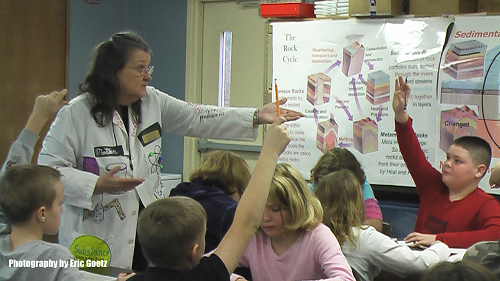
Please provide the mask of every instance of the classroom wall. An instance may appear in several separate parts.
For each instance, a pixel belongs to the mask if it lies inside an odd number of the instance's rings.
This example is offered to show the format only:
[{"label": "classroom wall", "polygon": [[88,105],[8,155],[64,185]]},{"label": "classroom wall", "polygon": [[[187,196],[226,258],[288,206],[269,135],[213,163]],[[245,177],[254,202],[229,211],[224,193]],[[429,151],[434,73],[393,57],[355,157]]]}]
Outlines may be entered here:
[{"label": "classroom wall", "polygon": [[[84,81],[93,56],[92,49],[99,43],[105,40],[116,32],[129,29],[140,32],[153,50],[151,63],[155,68],[151,85],[180,99],[184,99],[185,80],[186,38],[186,24],[187,2],[183,0],[108,0],[102,1],[98,4],[89,4],[82,0],[71,0],[70,15],[69,85],[70,99],[78,95],[78,84]],[[405,234],[412,231],[418,208],[418,195],[406,200],[403,195],[390,192],[385,192],[374,187],[376,197],[379,198],[384,219],[392,224],[394,236],[400,238]],[[183,156],[183,136],[163,135],[163,149],[162,154],[164,161],[162,172],[182,174]]]},{"label": "classroom wall", "polygon": [[[118,31],[129,30],[138,31],[148,43],[153,51],[151,63],[155,68],[151,85],[179,99],[184,99],[185,64],[186,20],[187,2],[183,0],[108,0],[102,1],[98,4],[91,4],[81,0],[71,0],[70,5],[70,37],[69,60],[69,95],[70,99],[78,95],[78,84],[84,81],[93,57],[93,49],[96,45],[105,40]],[[183,162],[183,136],[164,134],[162,138],[162,157],[169,160],[163,163],[162,172],[181,174]]]}]

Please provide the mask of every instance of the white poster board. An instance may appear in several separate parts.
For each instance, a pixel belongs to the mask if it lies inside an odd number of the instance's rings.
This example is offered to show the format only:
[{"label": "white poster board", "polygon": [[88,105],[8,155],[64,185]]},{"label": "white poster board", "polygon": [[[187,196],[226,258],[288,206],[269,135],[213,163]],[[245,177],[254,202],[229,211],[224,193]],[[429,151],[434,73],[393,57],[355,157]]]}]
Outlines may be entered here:
[{"label": "white poster board", "polygon": [[[310,175],[310,170],[323,152],[335,146],[348,148],[361,163],[370,183],[387,185],[410,186],[414,185],[400,154],[394,130],[394,114],[392,108],[392,98],[395,78],[399,75],[406,77],[412,89],[408,102],[408,112],[414,120],[413,127],[430,162],[439,170],[445,154],[439,143],[447,142],[441,131],[441,111],[452,110],[466,106],[478,113],[479,109],[477,94],[471,99],[457,99],[446,93],[441,99],[441,85],[451,88],[455,83],[482,82],[481,68],[473,63],[462,63],[457,67],[466,70],[457,75],[450,70],[459,58],[445,60],[449,47],[458,42],[471,40],[468,36],[474,32],[496,31],[500,17],[457,17],[370,19],[320,20],[301,22],[273,22],[273,77],[276,81],[279,98],[287,97],[288,101],[284,107],[304,112],[306,117],[288,124],[293,139],[279,160],[296,166],[307,180]],[[498,120],[500,110],[498,106],[498,65],[490,76],[492,93],[488,101],[496,110],[486,117]],[[498,37],[475,39],[484,43],[484,55],[491,60],[499,44]],[[454,25],[447,47],[443,50],[447,29],[454,21]],[[472,67],[476,77],[467,78],[467,67]],[[491,192],[486,180],[482,180],[481,187]],[[492,142],[492,149],[500,155],[500,150]],[[491,131],[496,123],[488,122]],[[492,164],[496,163],[498,159],[493,159]]]}]

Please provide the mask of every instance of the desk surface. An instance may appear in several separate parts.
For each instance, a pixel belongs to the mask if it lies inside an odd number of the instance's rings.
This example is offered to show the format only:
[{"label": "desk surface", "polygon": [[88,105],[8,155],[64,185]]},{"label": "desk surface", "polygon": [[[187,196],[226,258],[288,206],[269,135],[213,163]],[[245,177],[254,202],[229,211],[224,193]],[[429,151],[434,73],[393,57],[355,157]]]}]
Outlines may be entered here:
[{"label": "desk surface", "polygon": [[130,270],[113,267],[106,267],[100,268],[96,267],[94,268],[83,268],[80,270],[84,275],[86,279],[84,280],[116,280],[117,277],[119,273],[129,273],[134,271]]},{"label": "desk surface", "polygon": [[[462,260],[463,257],[466,251],[466,249],[460,248],[449,248],[450,250],[450,255],[447,260],[447,261],[452,262]],[[405,245],[411,247],[412,243],[407,243],[404,241],[397,241],[398,244]],[[417,248],[414,250],[420,251],[423,249],[421,248]]]}]

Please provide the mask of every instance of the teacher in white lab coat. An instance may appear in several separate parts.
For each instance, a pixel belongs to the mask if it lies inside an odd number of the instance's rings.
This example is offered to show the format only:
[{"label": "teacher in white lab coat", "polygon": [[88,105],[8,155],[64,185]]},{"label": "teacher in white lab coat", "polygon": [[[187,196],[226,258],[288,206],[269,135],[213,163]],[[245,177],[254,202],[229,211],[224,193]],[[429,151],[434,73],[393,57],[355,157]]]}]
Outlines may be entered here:
[{"label": "teacher in white lab coat", "polygon": [[[138,34],[133,32],[120,32],[97,46],[94,60],[86,80],[80,86],[81,94],[60,110],[45,139],[38,160],[39,164],[52,166],[61,170],[64,189],[63,211],[59,230],[59,242],[70,249],[78,260],[107,261],[109,266],[131,269],[134,259],[134,270],[144,270],[142,254],[136,242],[136,227],[139,211],[154,200],[165,197],[160,179],[161,153],[161,133],[170,133],[195,137],[240,140],[255,140],[258,134],[257,125],[272,122],[276,116],[276,106],[270,103],[260,109],[250,108],[221,108],[184,102],[147,85],[152,78],[153,68],[150,64],[150,48]],[[295,120],[303,116],[300,112],[281,109],[280,114],[288,120]]]}]

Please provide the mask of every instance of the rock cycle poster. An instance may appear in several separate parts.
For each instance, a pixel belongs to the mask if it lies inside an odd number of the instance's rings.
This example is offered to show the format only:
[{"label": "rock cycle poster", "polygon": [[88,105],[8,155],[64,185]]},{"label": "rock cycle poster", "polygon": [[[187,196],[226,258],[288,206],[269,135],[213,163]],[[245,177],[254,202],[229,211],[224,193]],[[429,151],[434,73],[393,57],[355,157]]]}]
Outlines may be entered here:
[{"label": "rock cycle poster", "polygon": [[[437,146],[436,154],[437,162],[435,166],[440,170],[446,157],[446,152],[455,138],[464,135],[476,135],[488,141],[492,149],[492,157],[491,166],[497,163],[500,157],[500,113],[499,86],[500,60],[499,56],[500,50],[500,30],[498,24],[500,17],[496,16],[457,16],[454,21],[454,25],[448,43],[443,51],[440,68],[439,83],[440,87],[438,121]],[[490,170],[480,183],[480,187],[489,193],[500,194],[500,189],[490,189],[488,182]]]},{"label": "rock cycle poster", "polygon": [[440,109],[438,75],[444,75],[440,70],[440,62],[447,29],[453,19],[439,17],[435,18],[353,19],[339,20],[321,20],[298,22],[273,22],[273,90],[277,89],[279,98],[289,98],[284,107],[304,112],[306,118],[287,124],[293,139],[278,161],[289,163],[297,167],[307,180],[310,176],[310,170],[324,152],[334,147],[343,147],[349,149],[361,163],[370,183],[403,186],[414,186],[399,150],[394,129],[394,114],[392,108],[392,97],[395,77],[402,75],[413,88],[408,103],[408,112],[415,121],[414,127],[429,161],[439,168],[435,153],[439,148],[439,115]]}]

